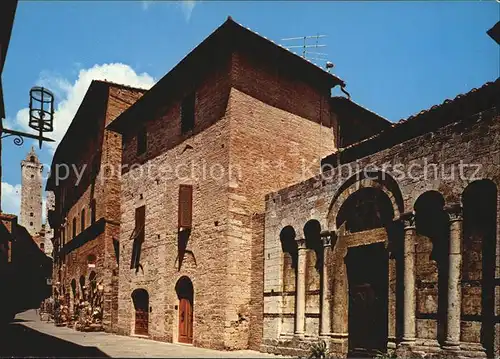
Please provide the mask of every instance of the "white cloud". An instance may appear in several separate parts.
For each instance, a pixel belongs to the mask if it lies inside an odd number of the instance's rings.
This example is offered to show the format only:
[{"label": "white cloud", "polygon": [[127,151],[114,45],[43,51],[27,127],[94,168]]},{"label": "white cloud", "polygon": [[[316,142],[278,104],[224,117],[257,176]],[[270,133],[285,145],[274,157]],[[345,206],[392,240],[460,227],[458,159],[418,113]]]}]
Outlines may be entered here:
[{"label": "white cloud", "polygon": [[[1,208],[4,213],[17,215],[19,218],[20,214],[21,192],[22,187],[20,184],[12,185],[6,182],[1,182]],[[42,223],[46,223],[46,218],[47,214],[46,207],[46,196],[44,192],[42,199]]]},{"label": "white cloud", "polygon": [[20,212],[21,184],[13,185],[2,181],[1,186],[1,204],[2,212],[19,216]]},{"label": "white cloud", "polygon": [[[56,75],[51,75],[47,72],[42,72],[38,83],[42,86],[49,88],[55,93],[57,106],[54,116],[54,132],[45,135],[57,141],[53,143],[46,144],[52,154],[66,132],[84,97],[92,80],[107,80],[113,82],[141,88],[149,89],[156,82],[148,73],[137,74],[130,66],[120,63],[112,63],[110,64],[94,65],[93,67],[80,70],[76,81],[73,83],[66,79]],[[7,125],[27,131],[31,131],[28,125],[29,111],[27,107],[19,111],[13,120],[8,120]]]},{"label": "white cloud", "polygon": [[196,5],[196,1],[194,0],[184,0],[180,2],[181,9],[184,14],[186,21],[189,22],[191,17],[191,15]]},{"label": "white cloud", "polygon": [[[181,1],[176,1],[174,2],[180,9],[184,15],[186,21],[189,22],[191,17],[191,15],[196,5],[197,1],[195,0],[179,0]],[[152,5],[156,2],[160,2],[158,1],[144,0],[142,2],[142,7],[144,11],[147,11],[150,7]]]}]

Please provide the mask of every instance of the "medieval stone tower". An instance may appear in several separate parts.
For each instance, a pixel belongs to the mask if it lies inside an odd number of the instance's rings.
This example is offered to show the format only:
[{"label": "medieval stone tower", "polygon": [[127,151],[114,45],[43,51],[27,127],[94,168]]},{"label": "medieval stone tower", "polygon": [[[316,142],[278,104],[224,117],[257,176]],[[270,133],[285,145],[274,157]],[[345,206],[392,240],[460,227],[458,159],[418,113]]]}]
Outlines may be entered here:
[{"label": "medieval stone tower", "polygon": [[21,163],[22,186],[21,197],[20,225],[24,226],[31,235],[33,236],[41,231],[42,227],[42,175],[43,167],[38,158],[33,147],[25,159]]}]

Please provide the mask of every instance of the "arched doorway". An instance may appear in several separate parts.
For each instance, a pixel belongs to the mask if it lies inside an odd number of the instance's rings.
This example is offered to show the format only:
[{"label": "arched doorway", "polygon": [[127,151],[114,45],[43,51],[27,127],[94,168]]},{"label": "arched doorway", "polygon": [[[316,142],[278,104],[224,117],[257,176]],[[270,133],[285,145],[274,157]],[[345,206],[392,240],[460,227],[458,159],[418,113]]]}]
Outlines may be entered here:
[{"label": "arched doorway", "polygon": [[434,191],[428,191],[421,194],[417,199],[414,205],[416,230],[415,247],[416,311],[417,324],[420,318],[428,318],[436,328],[435,339],[444,344],[446,338],[447,304],[449,257],[449,216],[444,209],[445,201],[441,193]]},{"label": "arched doorway", "polygon": [[[464,217],[463,227],[462,272],[462,301],[465,305],[462,305],[462,322],[469,323],[474,320],[481,320],[480,341],[485,350],[488,357],[494,357],[495,307],[495,270],[496,252],[498,254],[496,233],[497,229],[497,186],[490,180],[479,180],[469,184],[462,194],[463,213]],[[462,327],[462,337],[469,338],[475,334],[470,325]],[[476,306],[466,305],[474,299]]]},{"label": "arched doorway", "polygon": [[86,287],[85,278],[82,274],[79,279],[80,289],[80,293],[81,299],[86,300]]},{"label": "arched doorway", "polygon": [[148,335],[149,311],[149,297],[148,292],[144,289],[135,289],[132,294],[132,298],[135,310],[135,326],[134,333],[137,335]]},{"label": "arched doorway", "polygon": [[178,341],[182,343],[187,343],[191,344],[193,339],[193,298],[194,292],[193,285],[190,279],[184,276],[179,279],[175,287],[176,291],[179,301],[179,318]]},{"label": "arched doorway", "polygon": [[387,351],[388,331],[388,272],[389,258],[386,246],[388,241],[387,229],[392,223],[394,216],[393,204],[385,192],[377,188],[367,187],[360,189],[349,196],[340,208],[335,223],[342,233],[343,238],[338,239],[349,243],[345,263],[347,271],[348,295],[348,355],[358,357],[367,356],[371,357],[378,352],[383,352]]},{"label": "arched doorway", "polygon": [[70,312],[73,313],[75,309],[74,307],[76,303],[77,304],[78,304],[78,300],[76,290],[77,288],[76,279],[72,279],[71,283],[70,302]]}]

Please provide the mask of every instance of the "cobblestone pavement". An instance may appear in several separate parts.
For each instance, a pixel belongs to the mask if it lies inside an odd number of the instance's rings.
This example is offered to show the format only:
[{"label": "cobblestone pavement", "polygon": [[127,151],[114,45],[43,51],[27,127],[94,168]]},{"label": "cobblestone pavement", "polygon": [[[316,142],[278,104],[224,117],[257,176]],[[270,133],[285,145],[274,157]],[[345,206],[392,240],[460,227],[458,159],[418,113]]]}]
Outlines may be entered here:
[{"label": "cobblestone pavement", "polygon": [[100,332],[96,333],[82,333],[66,327],[56,327],[53,322],[41,322],[34,309],[17,315],[15,320],[6,327],[1,329],[0,338],[0,357],[7,357],[11,356],[20,357],[142,357],[164,357],[201,358],[205,357],[216,358],[280,358],[276,356],[247,350],[228,352],[199,348],[188,345],[176,344],[159,342],[146,339],[123,336]]}]

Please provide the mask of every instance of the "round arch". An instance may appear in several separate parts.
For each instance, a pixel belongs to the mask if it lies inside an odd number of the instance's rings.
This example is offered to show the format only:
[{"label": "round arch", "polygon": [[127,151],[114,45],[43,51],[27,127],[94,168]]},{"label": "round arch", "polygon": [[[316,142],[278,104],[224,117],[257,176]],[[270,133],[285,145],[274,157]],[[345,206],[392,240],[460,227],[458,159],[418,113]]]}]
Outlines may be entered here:
[{"label": "round arch", "polygon": [[194,292],[194,287],[192,282],[190,278],[186,276],[181,276],[176,283],[175,288],[177,295],[179,299],[184,298],[193,298]]},{"label": "round arch", "polygon": [[345,181],[335,194],[330,205],[327,218],[328,228],[335,230],[337,229],[337,217],[342,206],[353,193],[363,188],[374,188],[379,190],[386,194],[391,203],[393,211],[393,219],[397,219],[404,211],[404,204],[403,197],[398,184],[395,179],[386,172],[378,171],[368,172],[370,171],[360,171]]},{"label": "round arch", "polygon": [[461,279],[467,281],[474,280],[480,277],[479,291],[472,295],[474,300],[481,303],[480,320],[481,324],[480,341],[486,350],[487,357],[494,357],[495,327],[495,283],[496,277],[495,272],[498,249],[498,188],[495,182],[489,179],[482,179],[471,182],[462,192],[461,201],[463,209],[463,226]]},{"label": "round arch", "polygon": [[194,294],[194,289],[193,284],[190,278],[186,276],[180,277],[175,286],[175,290],[179,301],[179,312],[178,335],[178,342],[191,344],[193,340]]}]

